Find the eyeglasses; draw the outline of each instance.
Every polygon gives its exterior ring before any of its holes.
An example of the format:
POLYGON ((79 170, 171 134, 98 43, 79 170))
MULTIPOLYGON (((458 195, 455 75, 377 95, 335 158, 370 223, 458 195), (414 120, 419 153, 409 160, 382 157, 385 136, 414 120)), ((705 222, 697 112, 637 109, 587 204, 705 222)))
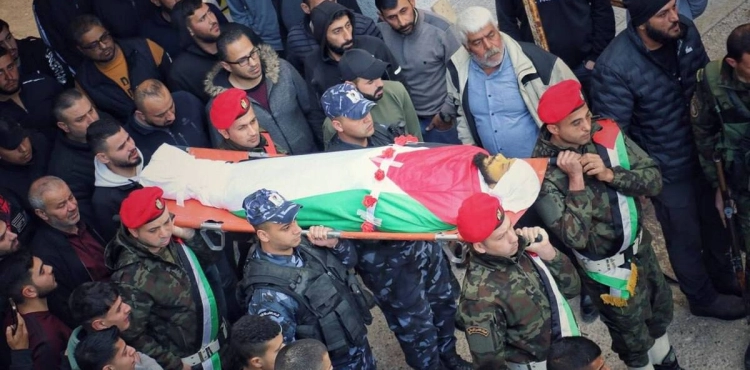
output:
POLYGON ((250 59, 256 59, 259 54, 259 50, 256 46, 248 55, 240 58, 236 61, 232 62, 230 61, 226 61, 227 63, 244 67, 248 66, 250 59))
POLYGON ((112 36, 109 32, 105 32, 99 39, 81 47, 83 49, 88 50, 92 50, 98 47, 104 48, 105 47, 113 40, 112 36))

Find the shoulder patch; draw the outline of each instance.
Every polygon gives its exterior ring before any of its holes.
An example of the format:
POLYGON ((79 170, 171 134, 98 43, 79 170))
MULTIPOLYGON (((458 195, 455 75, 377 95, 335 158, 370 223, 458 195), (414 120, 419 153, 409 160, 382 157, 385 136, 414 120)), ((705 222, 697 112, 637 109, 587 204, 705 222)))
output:
POLYGON ((274 311, 265 311, 257 315, 259 316, 268 317, 270 316, 271 317, 278 318, 282 316, 278 313, 279 312, 274 311))
POLYGON ((699 99, 698 94, 694 94, 691 100, 690 109, 690 113, 691 117, 696 118, 699 116, 701 109, 701 99, 699 99))
POLYGON ((480 335, 484 337, 489 337, 489 330, 483 327, 475 326, 471 326, 467 328, 466 329, 466 335, 473 335, 475 334, 480 335))

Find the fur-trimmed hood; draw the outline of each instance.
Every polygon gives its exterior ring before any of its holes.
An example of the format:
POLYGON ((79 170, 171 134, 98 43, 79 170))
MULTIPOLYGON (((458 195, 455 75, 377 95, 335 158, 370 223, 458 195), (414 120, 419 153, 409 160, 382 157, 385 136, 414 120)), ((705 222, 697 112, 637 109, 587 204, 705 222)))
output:
MULTIPOLYGON (((258 47, 262 66, 262 70, 265 78, 269 81, 274 84, 278 83, 280 72, 280 64, 278 55, 272 47, 266 44, 262 44, 258 47)), ((214 97, 230 87, 217 85, 217 75, 229 73, 222 66, 219 61, 208 73, 204 81, 204 90, 210 97, 214 97)))

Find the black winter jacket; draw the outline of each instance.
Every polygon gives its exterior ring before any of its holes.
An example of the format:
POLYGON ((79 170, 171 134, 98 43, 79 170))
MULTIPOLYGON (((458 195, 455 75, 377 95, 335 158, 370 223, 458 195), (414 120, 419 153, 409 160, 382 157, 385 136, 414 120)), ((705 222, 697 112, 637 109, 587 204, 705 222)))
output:
POLYGON ((129 184, 117 187, 96 187, 92 198, 93 202, 94 213, 98 222, 96 226, 103 238, 108 241, 114 237, 120 225, 120 221, 116 221, 112 218, 119 214, 120 207, 123 200, 133 191, 142 187, 139 183, 131 182, 129 184))
MULTIPOLYGON (((87 60, 80 67, 76 77, 79 83, 98 108, 114 116, 119 122, 125 122, 136 107, 131 97, 117 84, 101 72, 91 60, 87 60)), ((165 53, 159 66, 155 61, 147 42, 145 38, 133 38, 131 39, 118 39, 117 43, 121 48, 127 62, 129 86, 133 89, 146 79, 156 79, 165 82, 171 63, 169 55, 165 53)))
POLYGON ((27 196, 29 188, 33 181, 46 174, 50 151, 48 142, 43 135, 33 131, 30 135, 30 139, 32 147, 32 159, 25 165, 19 165, 11 164, 0 159, 0 187, 6 188, 14 193, 22 200, 24 208, 31 211, 27 196))
MULTIPOLYGON (((71 245, 63 232, 44 223, 39 226, 31 244, 34 255, 42 259, 44 263, 53 267, 58 286, 50 296, 49 308, 52 313, 70 327, 75 327, 81 324, 74 320, 68 305, 68 299, 75 288, 86 282, 92 281, 91 276, 71 245)), ((101 246, 103 250, 107 242, 87 223, 86 228, 93 237, 101 246)))
POLYGON ((17 234, 21 246, 25 246, 29 245, 35 233, 37 225, 37 219, 30 210, 26 208, 24 204, 27 203, 22 198, 7 188, 0 187, 0 197, 10 204, 10 222, 12 231, 17 234))
POLYGON ((684 33, 676 42, 679 75, 673 76, 650 55, 635 28, 631 25, 616 37, 600 56, 594 69, 591 84, 592 111, 596 114, 614 119, 627 134, 660 165, 664 183, 675 183, 690 179, 696 169, 697 157, 689 119, 689 104, 695 89, 696 72, 707 64, 709 60, 696 27, 690 20, 680 16, 680 23, 684 33))
POLYGON ((53 78, 59 83, 68 88, 74 87, 74 79, 69 68, 41 39, 34 37, 27 37, 27 38, 16 40, 21 64, 20 69, 23 76, 37 73, 46 75, 53 78))
POLYGON ((92 201, 95 180, 94 171, 94 154, 91 150, 88 144, 74 141, 69 139, 61 131, 57 137, 53 148, 48 168, 48 174, 59 177, 65 181, 78 202, 78 207, 82 217, 86 222, 90 223, 95 220, 92 201))
POLYGON ((93 13, 92 0, 33 0, 33 10, 38 29, 41 37, 47 45, 55 51, 73 70, 77 70, 84 59, 80 52, 77 49, 74 41, 70 32, 70 25, 75 18, 80 15, 93 13))
POLYGON ((49 144, 53 141, 58 130, 56 124, 57 121, 52 113, 52 108, 56 97, 62 92, 63 88, 54 78, 43 74, 33 73, 32 74, 21 76, 21 89, 19 93, 20 99, 23 104, 24 108, 22 108, 10 99, 5 101, 0 101, 0 116, 6 116, 16 120, 20 123, 22 127, 43 133, 49 144))
POLYGON ((214 66, 219 61, 217 56, 207 53, 194 43, 190 43, 175 60, 169 74, 168 85, 170 91, 186 91, 198 97, 205 105, 211 98, 204 90, 204 81, 208 73, 214 66))

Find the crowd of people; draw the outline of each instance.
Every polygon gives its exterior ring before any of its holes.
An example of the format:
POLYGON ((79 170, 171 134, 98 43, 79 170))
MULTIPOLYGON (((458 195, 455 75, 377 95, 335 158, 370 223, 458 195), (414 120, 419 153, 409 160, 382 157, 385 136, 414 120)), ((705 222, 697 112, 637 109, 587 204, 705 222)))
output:
POLYGON ((368 331, 372 307, 379 306, 411 369, 496 369, 607 370, 599 345, 582 336, 568 300, 579 295, 582 321, 603 320, 612 339, 612 349, 629 369, 681 369, 667 333, 673 314, 672 294, 653 252, 653 237, 643 223, 642 202, 652 201, 673 269, 692 315, 737 321, 745 316, 736 250, 750 247, 750 24, 740 25, 727 36, 725 57, 710 62, 693 19, 705 10, 706 0, 624 0, 629 15, 626 29, 617 35, 610 0, 541 1, 537 4, 550 51, 535 45, 533 27, 521 0, 496 0, 496 14, 481 6, 462 9, 453 23, 409 0, 226 0, 228 10, 202 0, 33 0, 33 10, 41 38, 15 39, 10 19, 0 21, 0 309, 5 335, 0 338, 0 370, 254 369, 377 369, 368 331), (513 225, 499 198, 486 193, 471 194, 456 211, 456 227, 469 252, 465 280, 459 285, 441 243, 429 241, 351 240, 330 237, 330 226, 311 226, 304 237, 296 219, 300 206, 272 189, 260 189, 245 197, 242 209, 255 234, 227 233, 223 251, 209 249, 210 241, 195 230, 176 226, 161 188, 140 185, 141 173, 161 144, 248 152, 250 158, 391 146, 401 136, 426 143, 475 145, 481 148, 471 164, 491 189, 510 162, 498 158, 552 157, 535 204, 513 225), (455 329, 465 332, 472 359, 463 359, 456 351, 455 329))

